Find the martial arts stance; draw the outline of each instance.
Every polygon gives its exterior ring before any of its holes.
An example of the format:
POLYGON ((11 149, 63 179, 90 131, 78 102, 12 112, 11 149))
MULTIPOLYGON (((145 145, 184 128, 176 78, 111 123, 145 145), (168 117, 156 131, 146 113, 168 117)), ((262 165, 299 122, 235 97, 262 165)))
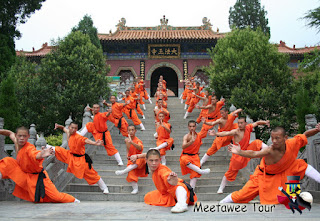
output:
MULTIPOLYGON (((261 120, 251 124, 247 124, 244 117, 238 118, 238 128, 230 131, 217 132, 217 133, 213 130, 209 131, 209 135, 218 137, 216 138, 220 138, 232 136, 233 143, 239 144, 242 150, 246 150, 259 151, 264 148, 268 146, 261 141, 257 139, 249 144, 250 140, 250 136, 253 129, 259 125, 266 125, 270 128, 270 122, 261 120)), ((231 182, 235 180, 238 173, 242 168, 246 167, 247 163, 249 162, 250 158, 246 158, 235 154, 233 154, 230 160, 229 169, 225 174, 223 178, 220 186, 217 193, 221 194, 223 191, 228 181, 231 182)))
POLYGON ((126 180, 130 183, 131 183, 133 190, 130 194, 137 194, 138 192, 138 178, 140 177, 144 177, 149 176, 147 175, 145 166, 146 162, 145 159, 136 159, 132 160, 129 158, 133 155, 141 154, 143 151, 143 143, 139 138, 135 136, 136 130, 135 126, 131 124, 128 128, 128 138, 125 139, 125 144, 126 142, 128 160, 127 167, 123 170, 119 170, 115 171, 116 176, 117 175, 122 175, 126 173, 128 173, 126 180))
POLYGON ((172 128, 170 123, 166 122, 165 123, 166 112, 161 112, 158 114, 159 122, 156 122, 156 129, 157 137, 157 141, 156 143, 157 147, 153 148, 159 150, 161 155, 161 163, 164 165, 166 165, 166 157, 165 159, 166 151, 169 150, 173 145, 174 139, 170 137, 171 129, 172 128))
POLYGON ((82 136, 77 133, 78 128, 78 124, 72 122, 68 129, 61 125, 55 123, 55 130, 58 129, 63 130, 67 135, 69 150, 66 150, 65 148, 57 146, 55 147, 51 146, 55 153, 56 158, 60 161, 64 163, 68 164, 67 172, 74 174, 78 179, 85 179, 89 185, 97 184, 105 195, 109 193, 108 188, 105 183, 94 168, 93 169, 92 163, 93 163, 89 155, 85 153, 85 144, 87 144, 99 146, 103 145, 103 141, 99 140, 93 141, 87 138, 82 136))
POLYGON ((151 205, 169 207, 175 206, 171 210, 172 213, 180 213, 184 212, 188 210, 188 205, 192 205, 198 200, 191 186, 183 180, 178 178, 176 173, 171 171, 168 167, 160 163, 160 152, 154 149, 150 149, 147 153, 136 155, 131 156, 132 159, 146 157, 148 169, 152 174, 152 179, 154 183, 157 190, 152 191, 146 194, 144 198, 145 203, 151 205))
MULTIPOLYGON (((228 110, 224 107, 220 108, 220 113, 222 117, 215 121, 211 122, 206 122, 206 118, 202 118, 202 121, 204 125, 208 125, 212 127, 218 124, 219 126, 219 132, 227 131, 231 131, 231 130, 239 127, 236 123, 234 125, 234 121, 238 116, 238 112, 239 114, 242 110, 243 109, 238 109, 230 114, 228 114, 228 110)), ((201 166, 214 154, 222 147, 229 145, 232 139, 232 136, 225 136, 223 137, 216 137, 212 145, 207 151, 205 155, 201 158, 200 164, 201 166)))
POLYGON ((0 134, 9 137, 14 143, 17 156, 16 160, 11 157, 6 157, 0 160, 0 179, 10 179, 16 183, 15 188, 12 194, 17 197, 24 200, 41 203, 46 202, 62 203, 81 202, 68 194, 59 192, 51 181, 47 172, 43 168, 42 163, 46 157, 53 155, 53 148, 37 150, 34 145, 30 144, 28 140, 30 136, 28 128, 22 127, 18 127, 15 134, 12 131, 0 129, 0 134))
POLYGON ((180 158, 180 164, 182 175, 185 175, 190 173, 190 184, 192 188, 195 188, 196 184, 197 178, 201 177, 202 174, 208 174, 210 173, 210 169, 200 169, 199 149, 202 144, 202 139, 204 138, 204 134, 200 132, 201 133, 195 133, 196 127, 196 122, 192 120, 187 123, 189 124, 188 125, 189 133, 184 136, 183 139, 182 150, 183 148, 180 158))
POLYGON ((95 140, 103 140, 103 145, 105 148, 109 156, 114 156, 119 166, 122 166, 123 164, 122 160, 118 151, 114 146, 112 140, 109 130, 108 131, 107 121, 109 118, 110 113, 111 115, 111 111, 109 108, 108 112, 101 113, 99 104, 94 104, 92 108, 88 109, 92 111, 94 117, 93 118, 93 123, 87 123, 85 129, 84 127, 84 131, 81 131, 81 135, 83 136, 87 133, 85 132, 90 132, 94 136, 95 140))
POLYGON ((240 191, 235 191, 219 202, 222 203, 247 203, 259 195, 261 204, 278 204, 277 196, 280 192, 282 196, 284 196, 278 189, 278 187, 284 187, 286 182, 287 176, 300 176, 300 181, 305 175, 320 183, 320 173, 302 159, 296 159, 300 148, 307 144, 307 138, 316 134, 320 131, 320 123, 315 128, 307 131, 303 134, 297 134, 293 139, 288 139, 285 130, 281 127, 277 127, 271 131, 271 138, 273 143, 270 147, 264 148, 259 151, 245 150, 241 150, 240 145, 231 145, 229 150, 233 153, 244 157, 253 158, 262 158, 260 165, 257 166, 253 175, 251 175, 249 180, 240 191))

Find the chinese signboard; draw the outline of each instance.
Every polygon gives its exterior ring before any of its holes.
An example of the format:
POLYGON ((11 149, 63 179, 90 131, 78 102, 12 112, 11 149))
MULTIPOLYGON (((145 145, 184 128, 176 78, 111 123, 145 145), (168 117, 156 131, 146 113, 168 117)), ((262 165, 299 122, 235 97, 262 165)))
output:
POLYGON ((143 81, 145 78, 145 61, 140 61, 140 76, 143 81))
POLYGON ((148 54, 149 58, 180 58, 180 45, 178 44, 149 44, 148 47, 148 54))

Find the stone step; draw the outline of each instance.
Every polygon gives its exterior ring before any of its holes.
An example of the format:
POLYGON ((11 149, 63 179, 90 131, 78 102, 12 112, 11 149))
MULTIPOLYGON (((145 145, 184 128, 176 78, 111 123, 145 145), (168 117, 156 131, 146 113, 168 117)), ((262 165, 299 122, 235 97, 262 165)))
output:
MULTIPOLYGON (((66 190, 69 192, 101 192, 101 190, 98 185, 90 185, 83 183, 71 183, 67 186, 66 190)), ((109 192, 112 193, 131 193, 132 189, 132 187, 129 182, 125 185, 108 185, 109 192)), ((218 191, 220 185, 204 185, 202 186, 198 186, 195 188, 195 192, 198 193, 213 193, 218 191)), ((139 185, 139 193, 141 194, 145 194, 155 189, 155 187, 153 183, 150 185, 139 185)), ((242 188, 242 185, 237 184, 239 185, 227 185, 224 190, 226 192, 231 192, 236 191, 242 188)))

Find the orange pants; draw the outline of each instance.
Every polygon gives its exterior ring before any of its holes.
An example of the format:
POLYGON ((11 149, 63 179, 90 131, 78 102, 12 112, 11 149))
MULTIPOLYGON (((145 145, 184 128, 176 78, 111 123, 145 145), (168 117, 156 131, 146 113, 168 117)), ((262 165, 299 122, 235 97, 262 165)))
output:
POLYGON ((259 165, 257 166, 255 171, 253 175, 251 175, 249 180, 241 190, 233 192, 231 196, 234 203, 247 203, 252 200, 259 195, 261 204, 279 204, 277 197, 277 195, 285 196, 278 189, 280 186, 284 188, 286 186, 287 176, 300 176, 300 180, 304 177, 306 169, 308 165, 304 160, 300 159, 296 159, 292 165, 286 170, 278 174, 270 175, 265 174, 259 169, 259 165))
MULTIPOLYGON (((129 182, 138 182, 138 178, 141 177, 146 177, 149 175, 146 172, 146 160, 141 158, 136 160, 135 164, 139 165, 138 166, 136 169, 129 171, 129 172, 126 179, 128 183, 129 182)), ((128 166, 133 164, 129 159, 127 165, 128 166)))
MULTIPOLYGON (((241 156, 233 154, 230 160, 229 168, 225 175, 228 181, 234 181, 239 171, 239 170, 247 166, 247 165, 250 160, 250 158, 241 157, 241 156)), ((260 151, 262 146, 262 141, 260 140, 254 140, 247 148, 246 150, 260 151)))
POLYGON ((195 107, 197 103, 198 103, 200 99, 198 98, 192 98, 190 102, 190 104, 187 110, 190 114, 191 113, 195 107))
POLYGON ((192 97, 190 96, 193 94, 189 93, 188 92, 187 97, 185 104, 189 105, 192 97))
MULTIPOLYGON (((6 157, 0 161, 0 171, 2 175, 2 179, 11 179, 16 183, 13 195, 17 197, 27 201, 34 202, 35 198, 35 193, 37 180, 39 175, 37 174, 26 173, 22 171, 16 160, 10 157, 6 157)), ((74 197, 68 194, 64 193, 58 191, 55 186, 50 179, 46 171, 44 171, 46 176, 43 180, 45 188, 45 197, 40 199, 40 203, 46 202, 61 203, 70 203, 75 201, 74 197)))
POLYGON ((121 125, 119 125, 120 127, 119 129, 118 126, 120 120, 115 118, 111 115, 110 114, 109 119, 110 121, 115 124, 115 125, 119 130, 123 136, 128 137, 128 124, 125 118, 123 116, 121 119, 121 125))
POLYGON ((171 138, 165 139, 159 140, 159 139, 157 140, 156 145, 158 146, 162 144, 163 143, 167 142, 168 146, 163 148, 159 150, 161 156, 162 156, 166 155, 166 151, 169 150, 170 150, 171 146, 173 145, 174 139, 170 137, 171 138))
POLYGON ((144 115, 144 114, 139 104, 140 103, 137 103, 136 108, 138 114, 143 115, 144 115))
POLYGON ((185 89, 182 94, 182 98, 184 101, 187 97, 187 93, 186 89, 185 89))
POLYGON ((224 137, 216 137, 211 147, 207 150, 206 154, 210 156, 214 154, 222 147, 229 145, 231 142, 233 137, 231 136, 228 136, 224 137))
POLYGON ((124 112, 127 116, 127 117, 133 121, 134 125, 140 125, 142 123, 140 119, 138 118, 137 114, 134 109, 130 109, 126 108, 125 107, 124 112), (131 111, 131 115, 130 117, 130 113, 131 111))
POLYGON ((74 156, 70 151, 56 145, 55 150, 55 155, 58 160, 67 164, 68 164, 68 167, 67 172, 72 173, 78 178, 80 179, 84 178, 90 186, 96 183, 100 180, 100 177, 97 172, 93 168, 92 166, 90 170, 89 167, 85 160, 85 156, 79 157, 74 156))
POLYGON ((207 115, 208 110, 206 109, 201 109, 201 111, 196 121, 198 123, 202 122, 201 121, 201 118, 204 117, 204 119, 207 115))
POLYGON ((197 177, 196 178, 202 177, 200 176, 202 175, 188 168, 187 165, 189 165, 191 163, 199 167, 200 169, 200 160, 198 154, 191 156, 186 154, 182 154, 180 157, 180 164, 182 175, 185 175, 190 173, 190 179, 197 177))
MULTIPOLYGON (((204 134, 204 139, 206 137, 209 130, 213 128, 214 127, 209 125, 203 124, 201 129, 200 133, 204 134)), ((215 120, 207 120, 207 122, 212 122, 215 120)))
MULTIPOLYGON (((109 130, 105 132, 105 138, 106 144, 104 146, 106 150, 108 155, 111 156, 112 156, 118 152, 118 150, 114 147, 111 137, 109 130)), ((93 135, 96 141, 97 140, 103 140, 103 133, 97 133, 93 134, 93 135)))

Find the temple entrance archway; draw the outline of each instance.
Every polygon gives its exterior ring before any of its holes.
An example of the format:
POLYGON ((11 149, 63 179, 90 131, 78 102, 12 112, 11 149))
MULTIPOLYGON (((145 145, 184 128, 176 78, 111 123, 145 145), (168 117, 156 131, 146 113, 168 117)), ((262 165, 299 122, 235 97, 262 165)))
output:
POLYGON ((153 97, 156 91, 158 84, 160 75, 162 75, 164 80, 167 82, 167 86, 168 92, 167 91, 168 96, 173 96, 177 97, 178 95, 178 77, 176 72, 170 67, 158 67, 152 72, 150 84, 151 88, 150 87, 151 92, 151 96, 153 97))

